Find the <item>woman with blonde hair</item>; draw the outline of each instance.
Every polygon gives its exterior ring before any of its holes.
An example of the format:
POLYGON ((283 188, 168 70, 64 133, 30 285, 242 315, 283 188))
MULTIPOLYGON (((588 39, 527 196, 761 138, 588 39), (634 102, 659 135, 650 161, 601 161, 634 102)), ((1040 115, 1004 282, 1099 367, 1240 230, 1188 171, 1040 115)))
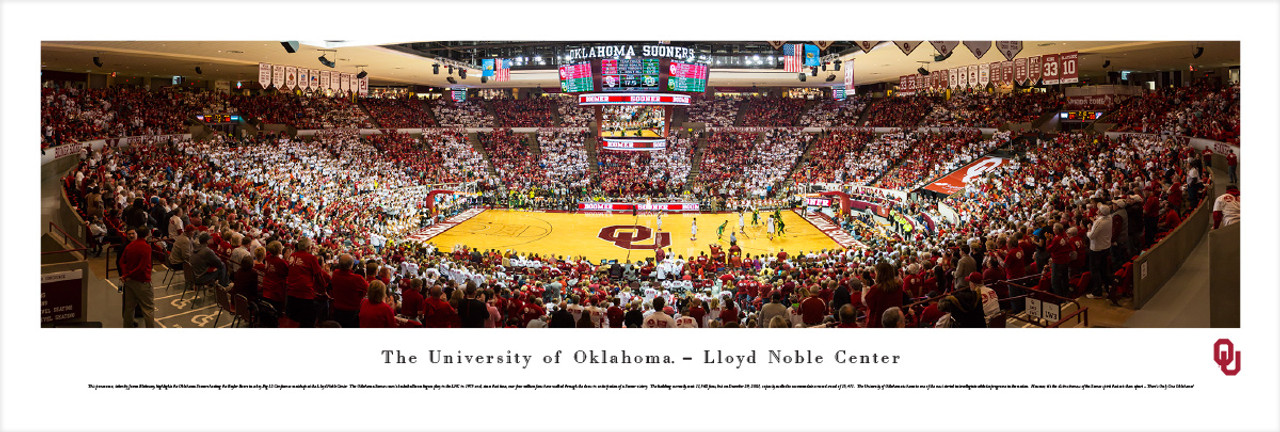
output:
POLYGON ((387 291, 386 285, 377 279, 369 284, 366 298, 362 300, 359 315, 359 328, 393 328, 398 326, 399 319, 395 316, 392 306, 386 301, 387 291))

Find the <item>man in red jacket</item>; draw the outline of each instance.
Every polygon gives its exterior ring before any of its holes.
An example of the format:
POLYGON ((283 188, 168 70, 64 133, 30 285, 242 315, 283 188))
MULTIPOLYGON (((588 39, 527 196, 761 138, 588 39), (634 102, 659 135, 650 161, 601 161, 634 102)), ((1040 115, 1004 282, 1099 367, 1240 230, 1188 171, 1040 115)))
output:
POLYGON ((819 291, 817 286, 813 286, 810 296, 801 301, 800 308, 803 321, 806 326, 814 326, 822 323, 827 311, 826 303, 819 297, 819 291))
POLYGON ((423 303, 423 327, 428 328, 446 328, 451 326, 451 319, 456 313, 448 302, 444 300, 443 288, 439 284, 433 285, 423 303))
POLYGON ((152 265, 151 257, 152 247, 143 239, 138 238, 137 230, 127 230, 126 237, 130 243, 126 246, 121 256, 120 263, 121 278, 124 286, 123 301, 124 328, 133 328, 138 326, 134 317, 135 307, 141 307, 147 328, 156 328, 154 300, 154 291, 151 285, 152 265))
POLYGON ((323 305, 327 297, 327 290, 330 280, 327 264, 322 265, 312 253, 313 245, 310 238, 302 238, 298 243, 296 251, 287 259, 288 265, 288 273, 285 284, 287 297, 287 317, 299 323, 300 327, 306 328, 315 327, 318 313, 318 305, 323 305))
POLYGON ((369 284, 365 279, 351 271, 354 261, 353 257, 348 254, 343 254, 338 257, 337 269, 332 274, 332 289, 334 316, 334 320, 346 328, 354 328, 359 326, 359 314, 361 306, 361 301, 366 295, 369 284))

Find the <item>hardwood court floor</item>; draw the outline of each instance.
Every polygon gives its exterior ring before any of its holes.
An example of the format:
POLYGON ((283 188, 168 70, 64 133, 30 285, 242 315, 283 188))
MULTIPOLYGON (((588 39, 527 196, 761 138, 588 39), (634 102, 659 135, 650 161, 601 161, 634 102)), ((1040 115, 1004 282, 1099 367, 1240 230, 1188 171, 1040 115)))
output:
MULTIPOLYGON (((577 214, 498 210, 488 210, 428 241, 440 249, 449 250, 459 244, 482 249, 514 250, 519 252, 573 256, 584 255, 590 260, 611 259, 635 261, 653 256, 653 249, 627 249, 601 237, 626 237, 638 245, 654 245, 656 235, 642 232, 656 229, 656 215, 604 214, 577 214), (620 227, 608 231, 611 226, 620 227)), ((837 248, 836 243, 798 215, 786 210, 782 214, 788 233, 783 237, 768 241, 763 223, 752 227, 750 213, 745 214, 746 234, 738 234, 738 244, 746 254, 776 253, 784 249, 790 254, 805 251, 837 248)), ((729 245, 729 231, 737 229, 738 215, 727 214, 667 214, 663 216, 662 232, 669 233, 671 244, 670 249, 674 254, 688 257, 709 250, 709 245, 717 242, 716 228, 724 221, 729 221, 723 237, 719 242, 726 250, 729 245), (699 233, 696 241, 690 240, 690 227, 696 217, 699 233)), ((766 213, 761 211, 760 220, 764 221, 766 213)))

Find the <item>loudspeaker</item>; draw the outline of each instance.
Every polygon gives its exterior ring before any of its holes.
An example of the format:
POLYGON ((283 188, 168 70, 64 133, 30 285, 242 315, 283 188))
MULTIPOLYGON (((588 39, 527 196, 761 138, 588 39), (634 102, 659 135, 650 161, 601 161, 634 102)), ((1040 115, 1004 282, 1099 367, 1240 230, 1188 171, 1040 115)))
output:
POLYGON ((1105 60, 1102 66, 1103 69, 1108 68, 1111 63, 1109 59, 1108 59, 1106 60, 1105 60))
POLYGON ((434 74, 438 75, 439 73, 440 64, 437 63, 432 65, 433 74, 434 74))
POLYGON ((842 61, 840 60, 836 60, 833 62, 834 70, 835 71, 840 71, 842 63, 842 61))
POLYGON ((919 67, 917 71, 920 75, 927 76, 930 74, 930 71, 922 67, 919 67))
POLYGON ((487 78, 486 76, 482 76, 480 80, 482 84, 485 83, 487 83, 487 78))
POLYGON ((202 69, 198 66, 196 67, 195 68, 195 72, 198 74, 202 74, 202 69))
POLYGON ((334 68, 336 66, 336 62, 327 59, 325 55, 321 55, 318 59, 321 64, 325 66, 330 68, 334 68))
POLYGON ((802 73, 799 73, 798 75, 800 83, 801 82, 805 82, 806 80, 806 74, 802 73))
POLYGON ((810 71, 812 76, 816 77, 818 74, 818 68, 816 67, 810 67, 810 71))
POLYGON ((298 48, 298 41, 282 41, 281 44, 286 51, 291 54, 297 52, 298 48))
POLYGON ((363 79, 363 78, 367 77, 367 71, 361 70, 362 71, 358 73, 356 77, 359 79, 363 79))
POLYGON ((821 66, 821 70, 823 71, 827 71, 828 65, 826 62, 823 62, 821 66))
POLYGON ((1197 59, 1202 56, 1204 51, 1204 47, 1196 47, 1196 50, 1194 54, 1193 53, 1193 58, 1197 58, 1197 59))
POLYGON ((833 74, 828 74, 830 75, 826 78, 826 82, 831 82, 835 80, 836 78, 837 77, 833 74))
POLYGON ((457 81, 452 76, 448 76, 450 77, 447 77, 447 82, 451 83, 452 84, 457 84, 457 81))
POLYGON ((463 68, 458 68, 459 74, 458 74, 460 79, 466 79, 467 71, 467 70, 463 68))
POLYGON ((93 64, 98 67, 102 67, 103 65, 102 61, 101 61, 100 57, 95 56, 94 58, 93 56, 93 64))

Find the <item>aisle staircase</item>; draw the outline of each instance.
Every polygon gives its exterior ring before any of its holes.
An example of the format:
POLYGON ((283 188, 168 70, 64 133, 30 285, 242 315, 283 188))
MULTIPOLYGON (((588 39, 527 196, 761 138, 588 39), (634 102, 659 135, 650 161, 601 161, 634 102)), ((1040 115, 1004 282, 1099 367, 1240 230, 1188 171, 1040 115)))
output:
POLYGON ((486 167, 491 177, 498 178, 498 174, 494 168, 492 161, 490 157, 478 138, 478 133, 471 132, 473 133, 467 133, 468 140, 471 144, 474 150, 482 156, 486 163, 486 167))
POLYGON ((690 190, 699 177, 701 164, 703 153, 709 144, 704 133, 704 135, 697 139, 694 149, 693 154, 690 159, 690 170, 685 180, 686 190, 690 190))

